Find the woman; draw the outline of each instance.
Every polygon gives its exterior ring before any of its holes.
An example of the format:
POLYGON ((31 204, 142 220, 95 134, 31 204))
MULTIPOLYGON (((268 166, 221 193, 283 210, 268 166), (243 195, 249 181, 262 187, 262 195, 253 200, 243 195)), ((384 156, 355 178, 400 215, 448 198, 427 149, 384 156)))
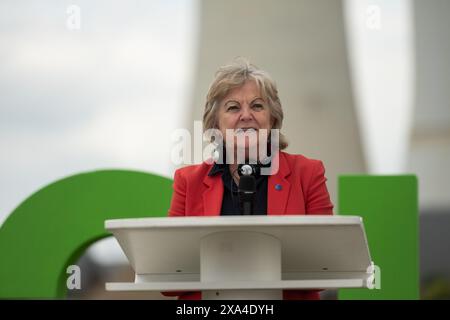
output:
MULTIPOLYGON (((332 214, 333 207, 327 190, 324 166, 321 161, 307 158, 301 155, 294 155, 279 151, 273 145, 279 146, 282 151, 288 144, 284 136, 280 133, 278 139, 274 139, 273 129, 279 130, 282 126, 283 112, 275 83, 267 73, 246 61, 237 61, 232 64, 220 68, 209 90, 203 116, 204 130, 216 129, 224 140, 223 147, 218 143, 221 162, 216 157, 214 162, 208 161, 198 165, 189 166, 175 171, 174 191, 168 216, 212 216, 242 214, 239 204, 237 191, 240 179, 238 168, 241 158, 245 162, 256 163, 261 168, 263 163, 271 168, 269 175, 256 175, 256 195, 254 207, 255 214, 279 215, 332 214), (261 159, 260 151, 263 146, 269 146, 272 151, 269 158, 261 159), (260 133, 271 132, 265 136, 260 133), (245 135, 242 140, 239 135, 245 135)), ((319 299, 318 291, 308 290, 286 290, 282 293, 285 299, 319 299)), ((199 292, 177 293, 181 299, 202 299, 199 292)))

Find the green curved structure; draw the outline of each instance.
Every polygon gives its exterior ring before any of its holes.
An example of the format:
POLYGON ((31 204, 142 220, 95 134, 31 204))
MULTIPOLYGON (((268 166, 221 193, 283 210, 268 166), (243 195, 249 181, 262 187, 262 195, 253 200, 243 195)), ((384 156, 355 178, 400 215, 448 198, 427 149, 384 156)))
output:
POLYGON ((107 170, 79 174, 57 181, 43 188, 28 198, 13 211, 0 229, 0 298, 65 298, 66 292, 67 266, 74 264, 84 252, 93 242, 110 235, 103 227, 106 219, 167 216, 172 190, 172 180, 148 173, 122 170, 107 170))

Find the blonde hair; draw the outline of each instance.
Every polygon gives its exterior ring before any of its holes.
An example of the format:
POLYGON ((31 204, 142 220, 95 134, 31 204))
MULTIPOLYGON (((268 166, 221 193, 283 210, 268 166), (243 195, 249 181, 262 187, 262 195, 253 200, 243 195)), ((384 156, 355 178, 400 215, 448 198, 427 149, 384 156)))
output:
MULTIPOLYGON (((275 82, 271 78, 268 73, 260 69, 245 59, 241 58, 235 60, 231 64, 220 67, 216 73, 215 78, 211 85, 207 94, 203 117, 203 127, 205 131, 209 129, 217 128, 217 113, 220 102, 228 93, 230 90, 244 85, 247 80, 254 80, 258 88, 261 92, 263 98, 268 104, 272 120, 274 121, 272 129, 281 129, 284 115, 275 82)), ((289 145, 284 135, 280 131, 279 138, 279 147, 281 151, 289 145)))

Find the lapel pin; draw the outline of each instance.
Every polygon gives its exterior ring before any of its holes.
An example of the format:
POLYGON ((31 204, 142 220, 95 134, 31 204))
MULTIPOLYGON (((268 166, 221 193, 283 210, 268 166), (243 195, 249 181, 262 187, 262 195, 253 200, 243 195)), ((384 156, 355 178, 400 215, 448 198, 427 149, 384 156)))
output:
POLYGON ((275 187, 276 190, 278 191, 282 190, 282 185, 280 184, 276 184, 275 187))

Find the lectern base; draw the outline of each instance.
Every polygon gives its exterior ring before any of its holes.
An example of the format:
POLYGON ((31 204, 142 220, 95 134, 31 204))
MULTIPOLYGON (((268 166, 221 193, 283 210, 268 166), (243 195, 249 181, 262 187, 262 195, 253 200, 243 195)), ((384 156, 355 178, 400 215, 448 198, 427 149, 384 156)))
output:
MULTIPOLYGON (((200 252, 201 282, 248 281, 260 282, 275 281, 281 280, 281 244, 278 238, 264 233, 245 231, 224 231, 210 234, 201 239, 200 252)), ((206 300, 213 299, 282 299, 282 290, 221 290, 219 291, 203 291, 202 299, 206 300)))

